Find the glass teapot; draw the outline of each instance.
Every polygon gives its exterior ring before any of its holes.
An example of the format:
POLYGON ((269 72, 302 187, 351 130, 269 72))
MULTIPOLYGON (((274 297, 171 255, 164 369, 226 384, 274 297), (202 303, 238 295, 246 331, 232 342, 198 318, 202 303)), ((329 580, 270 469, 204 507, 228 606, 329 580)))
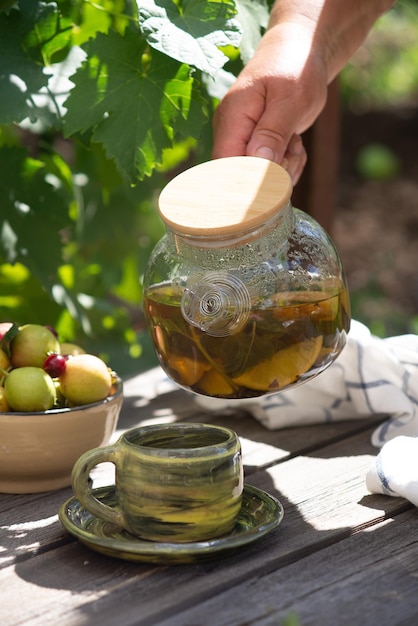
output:
POLYGON ((349 297, 341 261, 329 236, 313 218, 290 205, 292 186, 290 177, 281 166, 258 157, 228 157, 207 162, 188 169, 169 182, 159 196, 159 211, 167 231, 151 254, 144 278, 144 312, 159 362, 169 377, 181 386, 199 394, 223 398, 248 398, 279 392, 311 379, 330 365, 343 349, 350 323, 349 297))

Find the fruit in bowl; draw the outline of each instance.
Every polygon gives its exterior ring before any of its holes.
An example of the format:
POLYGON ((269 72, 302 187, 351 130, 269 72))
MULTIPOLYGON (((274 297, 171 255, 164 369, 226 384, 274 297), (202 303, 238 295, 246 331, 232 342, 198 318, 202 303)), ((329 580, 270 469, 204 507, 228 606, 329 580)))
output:
POLYGON ((71 473, 74 463, 85 451, 108 443, 116 427, 123 399, 123 388, 121 379, 96 355, 87 354, 78 346, 72 346, 72 355, 69 348, 64 347, 66 353, 61 353, 61 345, 50 329, 33 324, 22 326, 0 323, 0 493, 32 493, 57 489, 71 485, 71 473), (28 344, 21 338, 28 338, 28 344))
MULTIPOLYGON (((0 340, 0 384, 4 386, 3 397, 10 411, 36 412, 57 408, 85 405, 103 400, 109 396, 115 376, 105 362, 96 355, 86 354, 79 346, 72 344, 60 344, 56 335, 50 327, 33 324, 20 326, 10 323, 0 340), (63 351, 70 345, 71 352, 63 351)), ((0 323, 0 333, 1 327, 8 323, 0 323)))

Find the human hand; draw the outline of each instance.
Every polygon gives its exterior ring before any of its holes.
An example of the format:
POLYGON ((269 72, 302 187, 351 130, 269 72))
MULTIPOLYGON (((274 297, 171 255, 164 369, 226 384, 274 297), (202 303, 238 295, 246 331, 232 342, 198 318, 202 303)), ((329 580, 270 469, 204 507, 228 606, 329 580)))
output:
POLYGON ((300 176, 306 161, 306 154, 300 136, 315 121, 325 104, 328 85, 341 70, 364 40, 377 18, 395 4, 395 0, 349 0, 277 0, 272 7, 269 25, 253 57, 248 63, 221 102, 214 116, 214 142, 212 154, 214 158, 244 155, 258 156, 267 158, 285 166, 295 184, 300 176))
POLYGON ((308 26, 290 23, 276 25, 266 33, 254 56, 248 63, 219 105, 214 117, 214 135, 213 158, 240 155, 259 156, 281 164, 289 173, 295 185, 298 180, 308 159, 300 135, 313 123, 325 104, 327 91, 327 75, 321 59, 312 45, 313 35, 308 26))

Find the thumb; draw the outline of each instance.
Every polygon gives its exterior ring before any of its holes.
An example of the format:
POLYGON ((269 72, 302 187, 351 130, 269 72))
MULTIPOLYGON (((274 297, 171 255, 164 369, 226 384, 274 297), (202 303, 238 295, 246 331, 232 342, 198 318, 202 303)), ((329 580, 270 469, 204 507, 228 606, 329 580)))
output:
POLYGON ((307 155, 301 138, 299 134, 293 132, 294 119, 286 124, 285 118, 281 115, 279 120, 274 119, 270 121, 267 115, 264 115, 254 129, 247 145, 246 152, 247 156, 256 156, 275 162, 285 168, 288 172, 292 179, 293 185, 297 183, 301 175, 307 160, 307 155))
POLYGON ((251 136, 248 141, 246 152, 247 156, 256 156, 266 158, 281 165, 289 144, 293 136, 302 132, 306 128, 300 128, 298 124, 297 112, 294 107, 284 106, 284 103, 272 104, 266 103, 265 110, 254 127, 251 136))

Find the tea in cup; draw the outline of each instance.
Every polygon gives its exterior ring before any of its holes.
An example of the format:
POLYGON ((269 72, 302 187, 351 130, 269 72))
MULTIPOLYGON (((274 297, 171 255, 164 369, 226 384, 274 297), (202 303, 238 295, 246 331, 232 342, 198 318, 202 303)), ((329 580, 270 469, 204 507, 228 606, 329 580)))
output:
POLYGON ((114 444, 90 450, 83 454, 74 465, 72 476, 73 490, 83 507, 100 519, 123 528, 132 534, 147 540, 178 543, 202 541, 225 535, 234 529, 241 507, 243 488, 243 467, 240 441, 236 433, 229 429, 215 425, 186 423, 141 426, 127 431, 114 444), (115 485, 117 506, 111 507, 96 499, 89 484, 89 473, 96 465, 108 461, 115 465, 115 485))

